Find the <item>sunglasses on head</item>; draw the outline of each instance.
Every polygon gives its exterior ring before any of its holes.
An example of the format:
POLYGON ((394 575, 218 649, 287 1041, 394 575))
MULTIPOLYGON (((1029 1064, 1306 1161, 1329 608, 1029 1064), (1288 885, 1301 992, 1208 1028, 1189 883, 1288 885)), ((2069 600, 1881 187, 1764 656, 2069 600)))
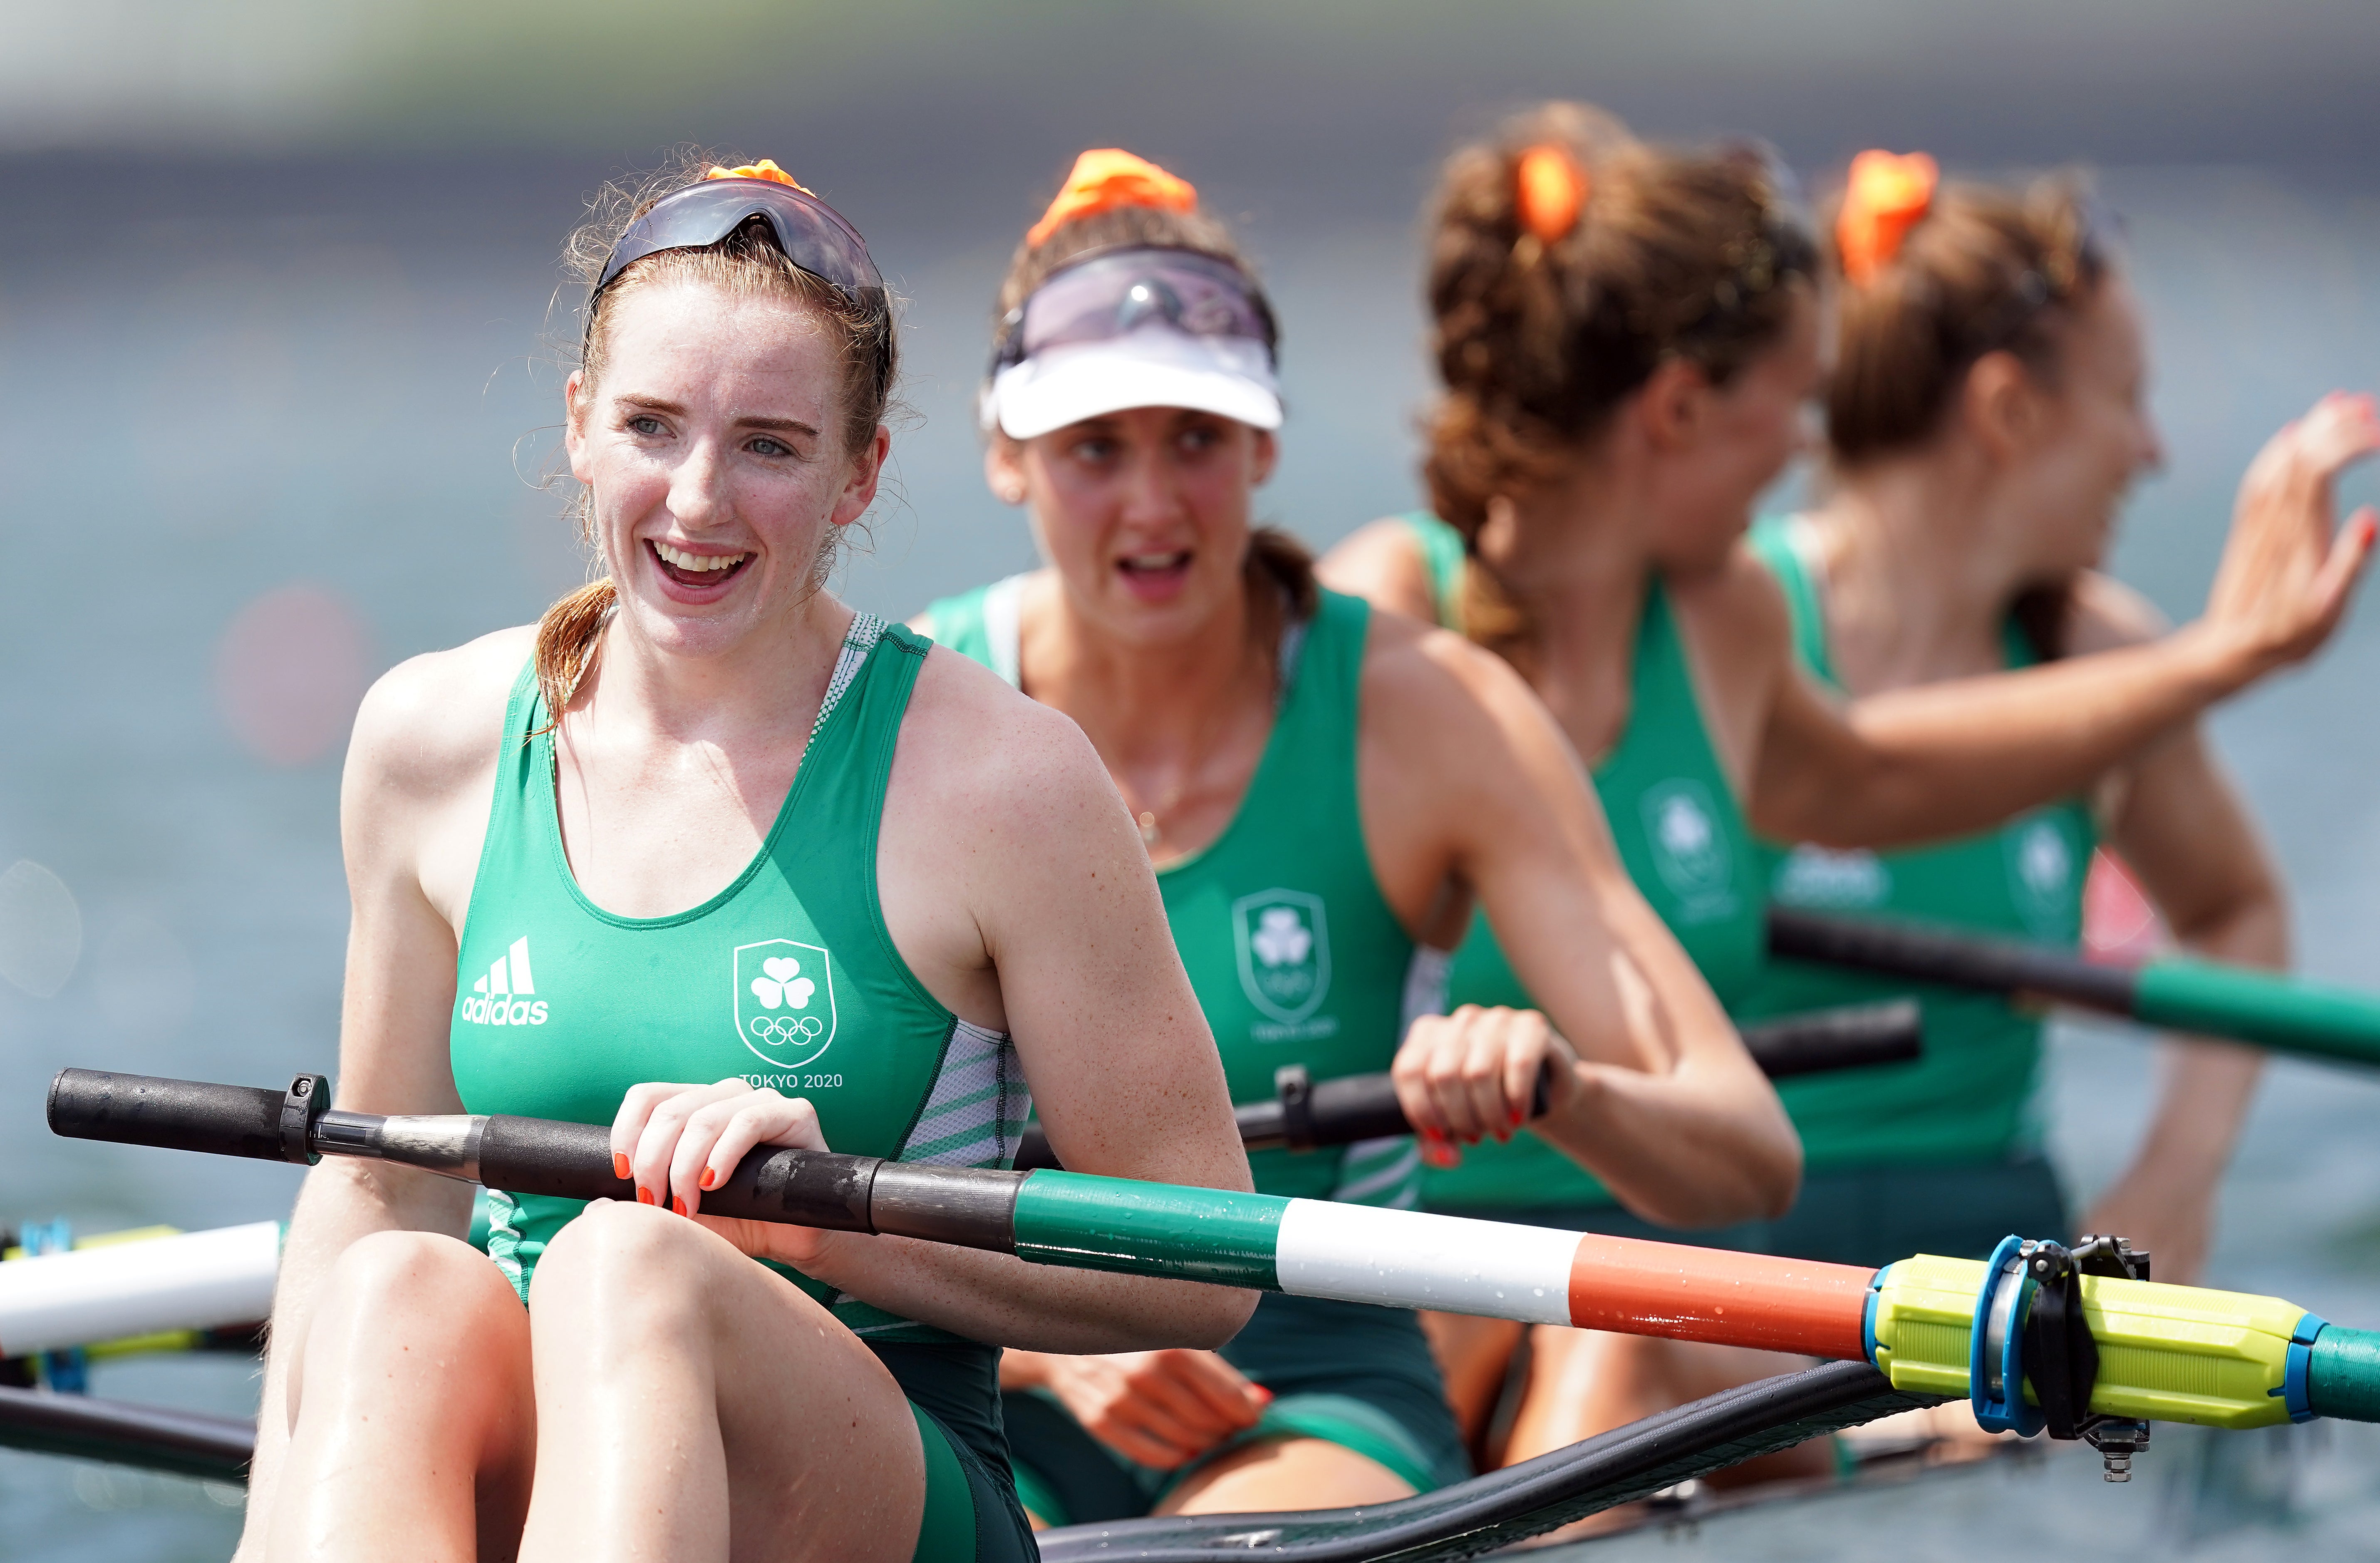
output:
POLYGON ((838 213, 818 199, 792 187, 761 178, 710 178, 662 198, 631 224, 613 246, 592 293, 597 297, 635 261, 665 250, 704 248, 716 245, 755 217, 765 219, 777 247, 796 268, 835 287, 856 305, 880 303, 885 287, 859 234, 838 213))

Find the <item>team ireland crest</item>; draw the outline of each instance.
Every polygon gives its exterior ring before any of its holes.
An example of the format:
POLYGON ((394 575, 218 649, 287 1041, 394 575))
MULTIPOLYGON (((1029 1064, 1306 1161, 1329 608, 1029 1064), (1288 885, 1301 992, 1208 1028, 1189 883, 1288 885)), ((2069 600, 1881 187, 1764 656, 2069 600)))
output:
POLYGON ((832 1042, 836 1017, 829 951, 823 947, 783 939, 739 946, 735 951, 735 1010, 738 1033, 752 1052, 780 1070, 801 1068, 820 1057, 832 1042))
POLYGON ((1689 920, 1699 921, 1733 910, 1731 854, 1710 794, 1697 780, 1679 777, 1651 787, 1639 798, 1644 827, 1658 874, 1681 902, 1681 909, 1689 920))
POLYGON ((1305 892, 1276 889, 1240 898, 1232 908, 1240 977, 1248 999, 1260 1012, 1277 1022, 1293 1024, 1311 1015, 1326 996, 1331 973, 1325 906, 1320 897, 1305 892))

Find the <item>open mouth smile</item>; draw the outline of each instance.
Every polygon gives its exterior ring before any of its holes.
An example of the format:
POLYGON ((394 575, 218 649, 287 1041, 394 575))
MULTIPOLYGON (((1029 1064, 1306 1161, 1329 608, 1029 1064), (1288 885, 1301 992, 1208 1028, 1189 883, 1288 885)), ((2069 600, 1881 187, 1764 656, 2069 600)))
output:
POLYGON ((755 555, 748 551, 727 553, 699 553, 650 539, 646 540, 649 552, 662 574, 674 584, 692 589, 706 589, 722 586, 735 576, 755 555))

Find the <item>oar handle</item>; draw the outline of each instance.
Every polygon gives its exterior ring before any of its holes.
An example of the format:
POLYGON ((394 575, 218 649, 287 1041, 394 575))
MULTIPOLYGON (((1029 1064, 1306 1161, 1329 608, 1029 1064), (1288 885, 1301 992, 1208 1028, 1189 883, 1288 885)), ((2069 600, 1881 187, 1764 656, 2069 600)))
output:
POLYGON ((1740 1034, 1745 1048, 1765 1074, 1772 1080, 1916 1060, 1923 1054, 1922 1008, 1914 1000, 1900 1000, 1812 1012, 1742 1026, 1740 1034))
MULTIPOLYGON (((283 1134, 284 1110, 291 1093, 222 1084, 68 1068, 55 1078, 47 1101, 47 1121, 55 1133, 71 1137, 270 1160, 310 1159, 302 1136, 294 1156, 283 1134)), ((321 1088, 308 1084, 309 1097, 321 1088)))
MULTIPOLYGON (((1922 1012, 1915 1000, 1900 1000, 1818 1011, 1746 1025, 1740 1036, 1755 1062, 1771 1080, 1914 1060, 1922 1055, 1922 1012)), ((1390 1075, 1385 1072, 1325 1080, 1305 1087, 1302 1097, 1293 1093, 1237 1106, 1234 1116, 1244 1145, 1250 1150, 1334 1146, 1411 1133, 1390 1075)), ((1033 1122, 1025 1130, 1014 1164, 1020 1169, 1061 1168, 1039 1123, 1033 1122)), ((1546 1111, 1548 1084, 1541 1077, 1530 1109, 1533 1119, 1546 1111)))
MULTIPOLYGON (((606 1126, 505 1116, 386 1117, 324 1109, 314 1105, 328 1098, 320 1076, 303 1076, 285 1092, 70 1069, 55 1079, 47 1105, 50 1128, 59 1135, 257 1158, 309 1162, 326 1153, 394 1162, 524 1194, 579 1199, 634 1199, 635 1185, 617 1178, 606 1126), (296 1100, 306 1114, 295 1152, 285 1147, 283 1132, 296 1100)), ((856 1231, 888 1232, 963 1245, 1013 1252, 1012 1213, 1022 1174, 990 1169, 959 1169, 788 1148, 761 1147, 747 1155, 722 1185, 701 1197, 707 1214, 856 1231)))

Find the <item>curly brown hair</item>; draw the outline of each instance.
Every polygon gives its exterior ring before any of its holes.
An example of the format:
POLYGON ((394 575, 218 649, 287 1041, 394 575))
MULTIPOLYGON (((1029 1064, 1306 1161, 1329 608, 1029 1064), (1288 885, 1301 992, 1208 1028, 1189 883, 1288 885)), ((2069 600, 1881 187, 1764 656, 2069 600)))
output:
POLYGON ((1788 208, 1772 163, 1749 145, 1690 153, 1635 141, 1618 119, 1587 105, 1557 101, 1513 116, 1491 138, 1459 148, 1444 164, 1429 220, 1427 299, 1433 323, 1432 350, 1443 391, 1429 422, 1425 478, 1438 515, 1475 539, 1492 500, 1540 485, 1668 358, 1685 357, 1722 384, 1779 337, 1791 317, 1795 282, 1813 279, 1815 249, 1788 208), (1586 198, 1571 229, 1548 243, 1525 227, 1518 171, 1524 153, 1546 145, 1562 150, 1584 176, 1586 198))

